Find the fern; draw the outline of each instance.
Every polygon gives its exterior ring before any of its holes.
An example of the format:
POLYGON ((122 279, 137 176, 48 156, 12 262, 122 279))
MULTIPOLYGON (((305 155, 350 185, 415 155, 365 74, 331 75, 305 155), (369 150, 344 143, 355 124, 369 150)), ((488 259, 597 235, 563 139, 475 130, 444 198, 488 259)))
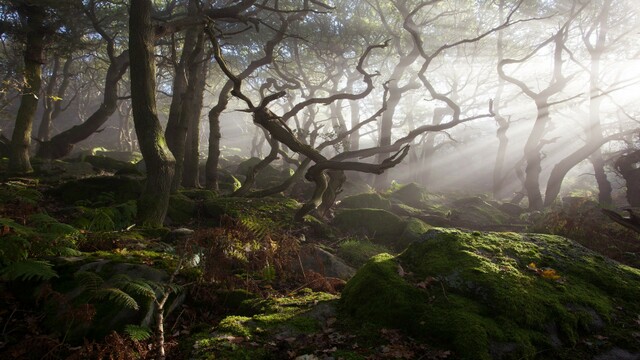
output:
POLYGON ((74 276, 80 286, 90 293, 95 294, 102 285, 103 285, 104 281, 101 276, 93 272, 79 271, 74 276))
POLYGON ((126 325, 124 331, 131 340, 137 341, 141 341, 149 339, 151 337, 152 333, 149 327, 130 324, 126 325))
POLYGON ((147 281, 139 279, 132 280, 125 275, 117 275, 108 281, 116 287, 130 294, 138 295, 146 298, 153 299, 156 297, 156 293, 147 281))
POLYGON ((49 262, 45 261, 28 259, 24 259, 10 264, 0 271, 0 276, 9 280, 23 280, 27 281, 34 280, 48 280, 58 276, 49 262))
POLYGON ((105 299, 114 303, 120 306, 129 308, 135 310, 139 310, 139 306, 136 300, 131 296, 122 290, 118 288, 112 287, 108 287, 99 289, 95 294, 95 298, 101 300, 105 299))
POLYGON ((103 209, 97 209, 88 227, 92 231, 98 232, 115 231, 116 226, 111 216, 103 209))
POLYGON ((34 214, 29 217, 29 221, 31 225, 35 227, 38 231, 50 236, 57 238, 60 237, 76 237, 79 235, 79 231, 72 226, 67 224, 61 223, 52 217, 48 215, 43 213, 34 214))
POLYGON ((245 226, 248 230, 252 232, 257 239, 262 239, 267 236, 270 232, 270 226, 263 221, 260 220, 253 216, 249 215, 247 216, 243 216, 240 220, 241 224, 245 226))

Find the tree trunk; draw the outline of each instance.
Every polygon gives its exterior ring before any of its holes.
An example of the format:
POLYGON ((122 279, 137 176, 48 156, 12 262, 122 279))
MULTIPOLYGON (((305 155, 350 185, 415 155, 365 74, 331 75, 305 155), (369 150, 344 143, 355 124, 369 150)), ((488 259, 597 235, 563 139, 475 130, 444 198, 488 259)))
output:
POLYGON ((526 161, 524 186, 526 191, 530 210, 541 210, 544 206, 540 187, 539 180, 541 172, 541 162, 542 158, 541 151, 541 143, 546 130, 546 126, 549 120, 549 109, 547 99, 536 100, 537 116, 532 130, 525 145, 524 154, 526 161))
MULTIPOLYGON (((403 92, 395 85, 391 85, 389 92, 389 98, 387 102, 387 109, 383 114, 380 122, 379 139, 379 147, 385 147, 391 145, 391 135, 393 124, 393 120, 396 109, 401 99, 403 92)), ((374 187, 378 189, 383 189, 389 186, 388 175, 384 173, 375 177, 375 183, 374 187)), ((379 162, 388 156, 388 153, 380 153, 377 158, 379 162)), ((394 84, 398 82, 393 82, 394 84)))
POLYGON ((200 61, 199 65, 194 74, 189 77, 195 81, 193 95, 187 99, 187 105, 192 111, 188 111, 188 127, 182 177, 182 185, 186 187, 195 188, 200 187, 199 177, 200 149, 200 121, 204 92, 206 85, 206 79, 208 68, 206 61, 200 61))
MULTIPOLYGON (((351 129, 358 125, 360 120, 359 117, 360 110, 359 101, 349 101, 350 109, 350 113, 351 129)), ((349 150, 358 150, 360 147, 360 136, 359 131, 355 131, 350 135, 349 140, 350 141, 349 150)))
POLYGON ((17 114, 11 141, 11 150, 9 158, 8 171, 14 173, 27 173, 32 171, 29 155, 32 127, 39 100, 38 99, 41 87, 41 74, 44 61, 44 53, 46 32, 44 27, 45 11, 42 7, 35 5, 25 5, 20 12, 20 16, 26 18, 27 33, 24 54, 24 77, 25 83, 22 93, 20 105, 17 114))
POLYGON ((627 200, 632 207, 640 207, 640 150, 636 150, 631 153, 620 157, 615 162, 615 166, 618 171, 625 180, 627 189, 627 200))
MULTIPOLYGON (((608 0, 603 3, 601 12, 598 17, 598 22, 595 26, 599 26, 595 46, 586 44, 591 56, 590 83, 590 90, 589 127, 587 132, 588 142, 599 143, 603 138, 600 117, 600 110, 602 99, 599 88, 600 64, 602 54, 605 50, 607 40, 609 11, 612 1, 608 0)), ((590 157, 599 191, 598 198, 600 204, 606 206, 612 204, 612 187, 610 182, 608 181, 604 166, 605 164, 600 147, 590 157)), ((586 38, 585 41, 590 41, 586 38)))
POLYGON ((206 164, 206 188, 216 191, 219 191, 218 177, 218 166, 220 154, 220 141, 221 137, 220 122, 220 116, 229 103, 233 86, 232 82, 229 79, 225 84, 221 90, 218 99, 218 103, 209 111, 208 116, 210 130, 209 139, 208 156, 206 164))
POLYGON ((52 137, 50 141, 42 142, 36 154, 37 157, 48 159, 57 159, 68 155, 72 150, 75 144, 84 140, 100 129, 117 109, 118 95, 118 83, 126 71, 129 65, 129 51, 125 51, 113 59, 109 65, 105 80, 103 101, 100 107, 85 121, 82 124, 74 126, 52 137))
POLYGON ((156 227, 163 225, 168 206, 171 182, 174 172, 175 161, 166 144, 163 134, 161 125, 157 116, 155 95, 156 87, 155 79, 154 42, 154 33, 151 23, 151 15, 152 7, 151 0, 132 0, 130 9, 129 46, 131 57, 130 75, 131 81, 131 95, 134 123, 140 147, 147 169, 147 178, 146 183, 138 203, 138 220, 140 225, 156 227))

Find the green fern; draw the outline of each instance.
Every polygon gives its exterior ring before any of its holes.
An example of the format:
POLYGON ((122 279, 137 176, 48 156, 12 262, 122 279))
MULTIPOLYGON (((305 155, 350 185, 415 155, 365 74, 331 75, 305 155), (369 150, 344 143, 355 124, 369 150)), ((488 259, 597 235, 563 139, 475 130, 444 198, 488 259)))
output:
POLYGON ((152 332, 150 328, 146 326, 142 326, 130 324, 125 326, 124 332, 128 335, 131 340, 137 341, 141 341, 149 339, 152 335, 152 332))
POLYGON ((58 276, 54 270, 52 264, 46 261, 28 259, 24 259, 10 264, 0 271, 0 277, 10 280, 23 280, 27 281, 34 280, 48 280, 58 276))
POLYGON ((57 220, 52 217, 48 215, 43 213, 34 214, 29 217, 29 222, 38 232, 42 232, 48 236, 57 238, 60 237, 76 237, 79 235, 79 231, 77 229, 70 225, 58 222, 57 220))
POLYGON ((95 294, 95 298, 99 300, 106 300, 111 301, 116 304, 120 306, 129 308, 135 310, 139 310, 139 306, 136 300, 131 296, 122 290, 118 288, 112 287, 108 287, 99 289, 95 294))
POLYGON ((116 227, 114 221, 105 209, 97 209, 88 227, 90 231, 99 232, 115 231, 116 227))
POLYGON ((151 283, 142 279, 137 279, 133 280, 127 276, 123 274, 117 274, 112 277, 109 281, 114 286, 130 294, 138 295, 146 298, 153 299, 156 297, 156 293, 149 283, 151 283))
POLYGON ((257 239, 262 239, 270 233, 270 226, 264 222, 254 216, 248 215, 250 216, 243 216, 240 220, 241 224, 245 226, 248 230, 252 232, 257 239))
POLYGON ((84 271, 76 272, 74 276, 78 283, 80 287, 82 287, 91 294, 95 294, 104 283, 103 278, 99 275, 93 272, 84 271))

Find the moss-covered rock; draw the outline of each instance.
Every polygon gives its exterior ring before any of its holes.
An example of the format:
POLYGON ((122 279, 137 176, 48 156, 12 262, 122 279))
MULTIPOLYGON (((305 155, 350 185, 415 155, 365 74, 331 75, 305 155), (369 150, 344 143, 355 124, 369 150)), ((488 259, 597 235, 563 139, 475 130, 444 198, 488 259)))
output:
POLYGON ((393 243, 393 248, 400 251, 405 249, 408 246, 415 241, 419 240, 428 230, 432 228, 430 225, 419 219, 414 218, 410 218, 407 222, 404 230, 398 239, 398 240, 393 243))
POLYGON ((51 190, 51 194, 68 204, 74 204, 80 201, 82 205, 104 206, 116 203, 120 203, 139 198, 142 188, 140 181, 126 177, 114 176, 104 176, 100 177, 94 177, 66 182, 57 188, 51 190))
POLYGON ((473 228, 484 228, 497 225, 502 225, 509 222, 509 216, 502 211, 488 203, 488 202, 479 197, 471 197, 467 198, 459 199, 451 203, 452 210, 449 218, 455 225, 473 228))
POLYGON ((354 234, 359 234, 380 239, 391 239, 400 236, 406 227, 406 222, 401 218, 385 210, 379 209, 372 209, 363 208, 359 209, 343 209, 338 212, 331 223, 343 231, 354 234))
POLYGON ((640 271, 607 259, 567 239, 558 236, 531 234, 467 232, 456 230, 432 229, 399 256, 381 255, 376 256, 348 282, 342 294, 342 314, 359 321, 400 328, 415 336, 438 340, 454 350, 457 356, 463 359, 520 358, 533 359, 539 351, 574 345, 582 334, 594 331, 613 339, 617 336, 624 342, 624 335, 619 335, 619 326, 610 326, 624 308, 625 313, 637 313, 640 309, 637 300, 640 295, 640 271))
POLYGON ((124 172, 133 174, 137 174, 142 175, 137 171, 135 163, 122 161, 103 155, 89 155, 84 158, 84 161, 90 163, 94 168, 111 172, 124 172))
POLYGON ((197 205, 195 201, 181 193, 176 194, 172 194, 170 197, 169 204, 167 212, 168 217, 172 223, 180 224, 184 224, 188 222, 193 219, 196 214, 197 205))
POLYGON ((245 346, 238 346, 228 342, 231 337, 240 337, 260 342, 264 347, 269 348, 268 342, 272 339, 290 338, 294 339, 299 336, 319 331, 329 317, 335 317, 335 302, 337 296, 325 293, 306 291, 309 289, 304 289, 299 292, 290 296, 265 300, 254 300, 254 308, 260 309, 259 313, 251 316, 245 316, 233 315, 223 318, 215 328, 213 333, 204 333, 199 335, 194 344, 190 358, 197 359, 274 359, 283 357, 271 354, 270 356, 267 351, 258 351, 254 348, 245 346))
POLYGON ((342 208, 348 208, 352 209, 363 208, 370 208, 387 210, 391 210, 391 202, 377 193, 363 193, 355 195, 346 197, 342 199, 339 205, 342 208))
POLYGON ((221 197, 208 200, 204 203, 205 212, 214 219, 214 222, 219 222, 220 218, 224 215, 240 220, 243 224, 253 229, 262 231, 266 230, 289 229, 295 224, 294 219, 294 215, 300 205, 297 201, 285 198, 237 198, 221 197))

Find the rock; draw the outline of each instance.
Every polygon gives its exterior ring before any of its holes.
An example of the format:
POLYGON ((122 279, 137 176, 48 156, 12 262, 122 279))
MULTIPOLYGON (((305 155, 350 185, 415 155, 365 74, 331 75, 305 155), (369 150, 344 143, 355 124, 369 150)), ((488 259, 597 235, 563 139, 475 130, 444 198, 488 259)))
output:
POLYGON ((346 197, 340 201, 339 206, 341 208, 348 208, 352 209, 359 208, 371 208, 376 209, 391 210, 391 202, 377 193, 363 193, 361 194, 346 197))
POLYGON ((393 199, 407 205, 417 208, 423 208, 425 204, 425 201, 428 196, 427 190, 415 183, 410 183, 402 186, 390 194, 391 199, 393 199))
MULTIPOLYGON (((355 273, 355 269, 346 264, 343 260, 314 244, 305 244, 300 249, 300 261, 305 272, 306 271, 311 270, 325 277, 331 277, 346 280, 350 279, 355 273)), ((291 267, 296 268, 295 264, 291 267)))
POLYGON ((602 354, 598 355, 593 358, 595 360, 640 360, 640 353, 632 353, 626 350, 616 347, 602 354))
POLYGON ((432 227, 420 219, 412 218, 407 221, 406 226, 404 230, 397 241, 392 244, 393 248, 399 251, 403 250, 412 243, 420 239, 424 233, 428 231, 432 227))
POLYGON ((167 212, 167 216, 170 220, 172 224, 183 224, 187 223, 195 217, 197 207, 196 202, 183 194, 179 193, 177 194, 173 194, 170 196, 168 209, 167 212))
POLYGON ((352 320, 401 329, 413 336, 439 341, 462 359, 534 358, 540 351, 555 347, 572 348, 582 336, 593 332, 608 337, 619 336, 620 327, 611 322, 640 311, 637 299, 640 294, 640 270, 619 264, 564 238, 552 235, 472 232, 450 229, 431 229, 396 257, 387 254, 375 255, 347 284, 341 295, 342 315, 352 320))
POLYGON ((450 220, 455 224, 459 226, 484 229, 493 225, 502 225, 508 222, 508 218, 504 213, 488 203, 484 200, 478 197, 471 197, 457 200, 451 204, 451 211, 450 220))
POLYGON ((396 215, 381 209, 343 209, 338 212, 331 223, 343 231, 353 233, 360 234, 375 238, 385 238, 400 237, 406 226, 406 222, 396 215))
POLYGON ((498 206, 497 208, 506 214, 512 217, 517 218, 522 214, 524 213, 525 209, 516 204, 507 202, 508 203, 503 203, 499 205, 498 206))
POLYGON ((176 244, 180 242, 184 241, 194 234, 194 230, 193 230, 186 228, 179 228, 172 230, 167 234, 165 236, 163 240, 165 242, 171 244, 176 244))
POLYGON ((86 203, 92 203, 96 202, 102 205, 109 205, 138 199, 142 190, 142 184, 137 180, 126 177, 114 176, 101 176, 82 179, 67 182, 55 189, 51 190, 51 193, 67 204, 73 204, 79 201, 86 203))

